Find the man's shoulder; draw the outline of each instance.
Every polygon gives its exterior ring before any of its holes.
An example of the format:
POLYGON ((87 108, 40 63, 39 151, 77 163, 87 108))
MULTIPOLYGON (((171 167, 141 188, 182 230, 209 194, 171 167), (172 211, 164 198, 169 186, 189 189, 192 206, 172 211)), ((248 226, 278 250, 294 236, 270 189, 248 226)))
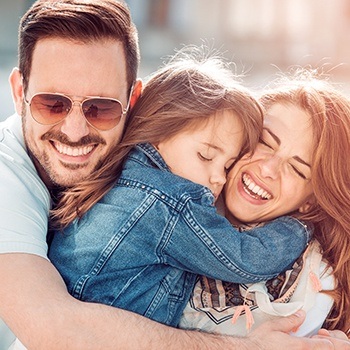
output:
POLYGON ((22 122, 20 116, 15 114, 0 123, 0 162, 24 163, 32 166, 32 163, 28 154, 25 144, 22 129, 22 122))
POLYGON ((10 151, 18 151, 18 149, 25 151, 25 146, 23 134, 22 129, 22 123, 21 118, 15 114, 0 122, 0 143, 1 151, 8 149, 10 153, 10 151))
POLYGON ((27 193, 29 194, 34 188, 38 197, 40 192, 41 193, 46 206, 48 202, 47 196, 48 197, 47 189, 42 182, 30 157, 27 151, 23 137, 21 116, 14 115, 0 123, 0 163, 2 180, 1 189, 2 194, 8 193, 8 200, 12 200, 11 193, 15 193, 15 190, 22 194, 27 193), (25 190, 28 186, 30 191, 25 190))

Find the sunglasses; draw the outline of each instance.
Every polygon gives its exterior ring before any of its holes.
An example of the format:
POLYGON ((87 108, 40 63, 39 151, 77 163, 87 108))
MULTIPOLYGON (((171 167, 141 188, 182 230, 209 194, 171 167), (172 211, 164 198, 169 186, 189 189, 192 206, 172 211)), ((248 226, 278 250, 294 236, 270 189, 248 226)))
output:
POLYGON ((118 125, 122 117, 126 114, 129 107, 130 97, 126 108, 124 110, 121 102, 113 98, 95 97, 86 98, 82 101, 75 101, 68 96, 58 93, 48 93, 42 92, 33 95, 28 102, 24 97, 24 102, 29 106, 31 114, 34 120, 40 124, 45 125, 54 125, 60 123, 72 111, 74 104, 79 105, 82 113, 90 125, 101 131, 109 130, 118 125))

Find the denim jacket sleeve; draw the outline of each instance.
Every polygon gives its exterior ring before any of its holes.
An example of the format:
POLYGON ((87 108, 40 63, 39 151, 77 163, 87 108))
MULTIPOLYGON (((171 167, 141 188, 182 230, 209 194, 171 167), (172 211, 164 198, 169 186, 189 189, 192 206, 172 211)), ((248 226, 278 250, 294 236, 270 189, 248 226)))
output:
POLYGON ((182 210, 175 225, 169 229, 168 238, 165 242, 163 251, 165 262, 185 270, 215 278, 238 283, 251 283, 269 279, 276 276, 283 271, 289 268, 306 247, 310 239, 310 232, 308 226, 293 217, 288 216, 280 217, 261 226, 242 232, 234 228, 227 220, 216 213, 215 207, 206 206, 189 200, 182 210))

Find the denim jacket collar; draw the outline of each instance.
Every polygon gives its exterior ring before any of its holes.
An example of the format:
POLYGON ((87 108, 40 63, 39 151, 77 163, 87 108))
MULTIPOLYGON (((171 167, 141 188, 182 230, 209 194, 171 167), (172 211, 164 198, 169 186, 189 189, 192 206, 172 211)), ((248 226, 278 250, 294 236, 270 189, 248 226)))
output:
POLYGON ((155 166, 160 169, 163 170, 170 172, 170 170, 168 166, 160 154, 157 150, 152 144, 148 143, 145 143, 141 144, 137 144, 136 149, 140 150, 142 153, 146 155, 147 159, 141 159, 147 163, 154 163, 151 165, 155 166))

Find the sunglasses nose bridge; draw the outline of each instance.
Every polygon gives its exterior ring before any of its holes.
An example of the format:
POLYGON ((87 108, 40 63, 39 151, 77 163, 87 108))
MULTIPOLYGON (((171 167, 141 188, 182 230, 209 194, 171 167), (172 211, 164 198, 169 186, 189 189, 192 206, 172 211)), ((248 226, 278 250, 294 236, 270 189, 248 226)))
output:
POLYGON ((85 116, 82 109, 82 102, 78 101, 74 101, 73 99, 69 98, 70 104, 67 108, 68 111, 66 116, 61 127, 61 131, 68 136, 70 140, 74 142, 79 140, 83 137, 89 134, 89 125, 90 125, 85 116), (78 106, 79 110, 72 111, 78 106))
POLYGON ((67 115, 71 113, 73 110, 74 106, 77 106, 79 109, 82 116, 86 119, 85 116, 83 109, 83 105, 84 101, 79 101, 70 99, 71 104, 67 109, 67 113, 68 111, 67 115))

